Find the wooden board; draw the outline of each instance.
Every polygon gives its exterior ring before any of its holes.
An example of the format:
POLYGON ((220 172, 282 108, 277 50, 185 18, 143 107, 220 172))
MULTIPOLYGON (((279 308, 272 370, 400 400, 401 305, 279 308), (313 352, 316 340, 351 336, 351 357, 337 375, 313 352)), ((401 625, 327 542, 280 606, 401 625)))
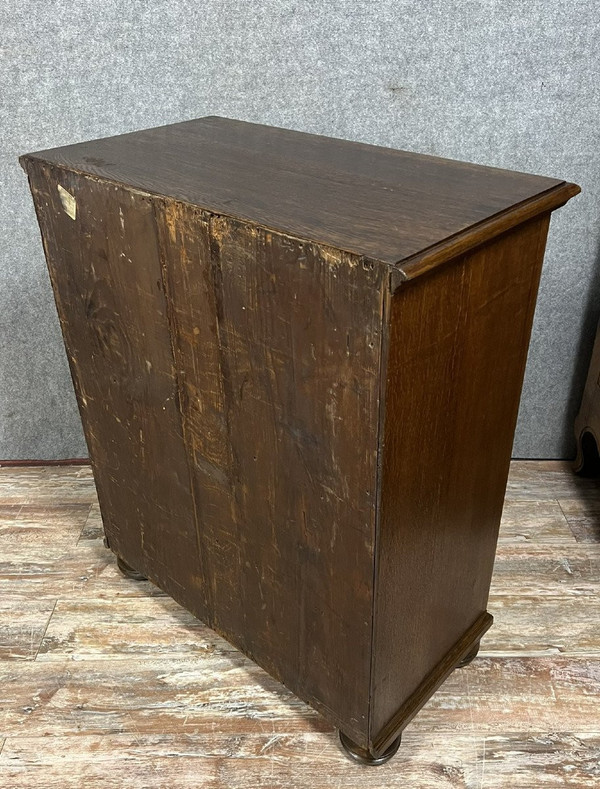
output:
POLYGON ((423 676, 433 672, 442 677, 454 667, 447 657, 449 650, 485 613, 514 431, 549 217, 544 217, 521 227, 446 267, 400 287, 391 298, 390 332, 386 382, 381 508, 377 553, 378 564, 372 683, 373 702, 372 737, 386 739, 401 725, 407 698, 414 694, 418 705, 423 676))
POLYGON ((210 117, 30 154, 22 158, 24 165, 43 160, 69 171, 82 172, 146 192, 187 202, 213 213, 246 220, 251 224, 391 263, 423 253, 452 237, 452 245, 445 257, 456 255, 462 244, 470 245, 522 221, 528 211, 553 210, 579 191, 579 187, 558 180, 258 125, 224 118, 210 117))
POLYGON ((92 459, 107 536, 115 550, 131 564, 155 579, 160 587, 180 600, 183 587, 193 595, 198 586, 195 518, 187 460, 183 443, 173 358, 152 201, 134 192, 69 173, 60 176, 45 164, 31 169, 30 180, 43 237, 49 270, 87 442, 92 459), (63 209, 59 187, 70 194, 77 194, 77 223, 63 209))
POLYGON ((467 668, 453 674, 406 729, 398 757, 383 768, 361 770, 341 754, 332 725, 149 583, 132 582, 117 574, 112 554, 103 547, 90 469, 0 469, 0 513, 11 513, 11 526, 18 530, 22 499, 29 502, 23 525, 29 530, 33 511, 39 519, 36 540, 10 541, 0 558, 0 631, 6 635, 0 655, 0 788, 122 788, 124 777, 133 789, 191 789, 201 783, 211 789, 337 787, 446 789, 454 786, 529 789, 595 788, 600 760, 600 730, 596 713, 600 664, 596 603, 600 589, 600 545, 565 540, 563 532, 540 528, 539 514, 548 505, 559 506, 550 493, 571 491, 572 508, 595 505, 587 485, 578 499, 563 463, 512 463, 508 493, 537 492, 539 499, 519 499, 521 529, 515 535, 510 521, 502 538, 489 601, 497 623, 484 638, 481 656, 467 668), (570 646, 566 651, 532 655, 527 635, 539 643, 570 646), (70 503, 92 509, 79 537, 82 513, 70 503), (531 610, 544 609, 533 631, 531 610), (32 633, 38 655, 28 652, 32 633), (586 585, 579 610, 579 585, 586 585))
POLYGON ((32 164, 30 178, 37 206, 63 330, 98 485, 100 506, 110 546, 129 564, 137 569, 360 742, 367 738, 368 716, 380 370, 385 270, 354 256, 212 216, 185 204, 158 200, 78 175, 32 164), (77 196, 78 228, 62 207, 58 186, 77 196))
POLYGON ((372 548, 374 540, 379 376, 383 291, 381 270, 351 256, 256 229, 226 218, 208 217, 192 207, 165 201, 159 223, 171 313, 185 436, 200 521, 199 550, 209 624, 295 692, 321 709, 329 720, 348 727, 359 740, 365 736, 368 713, 368 686, 372 608, 372 548))

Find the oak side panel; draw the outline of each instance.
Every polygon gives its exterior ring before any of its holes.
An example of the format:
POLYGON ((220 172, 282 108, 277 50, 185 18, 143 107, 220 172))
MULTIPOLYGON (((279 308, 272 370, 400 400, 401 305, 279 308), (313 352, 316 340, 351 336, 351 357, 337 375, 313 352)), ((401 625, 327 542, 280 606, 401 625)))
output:
POLYGON ((378 533, 372 688, 372 741, 393 722, 395 715, 422 683, 472 625, 485 613, 537 290, 549 220, 548 213, 433 272, 400 286, 391 298, 382 456, 381 512, 378 533))
POLYGON ((30 163, 28 172, 60 320, 93 469, 105 530, 113 550, 180 601, 194 595, 199 584, 197 546, 189 472, 180 423, 174 368, 159 257, 153 205, 147 196, 71 173, 58 172, 45 165, 30 163), (60 202, 59 185, 76 200, 75 220, 70 217, 60 202))
POLYGON ((191 206, 165 201, 162 239, 172 313, 186 440, 193 468, 205 586, 210 594, 213 626, 260 665, 357 740, 367 743, 371 630, 380 352, 384 272, 359 258, 258 229, 230 219, 207 216, 191 206))

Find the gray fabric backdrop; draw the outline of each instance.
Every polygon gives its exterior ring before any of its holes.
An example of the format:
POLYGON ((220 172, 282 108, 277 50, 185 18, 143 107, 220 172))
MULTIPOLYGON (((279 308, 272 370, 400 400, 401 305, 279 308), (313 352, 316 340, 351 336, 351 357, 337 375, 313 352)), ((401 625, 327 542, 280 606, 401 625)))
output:
POLYGON ((16 161, 20 153, 211 114, 216 114, 568 179, 580 183, 584 192, 553 217, 514 451, 516 457, 564 457, 572 453, 571 423, 578 404, 598 314, 600 211, 600 79, 600 2, 564 0, 482 0, 478 1, 364 0, 257 1, 243 0, 83 0, 75 3, 62 0, 3 0, 0 17, 0 458, 63 458, 86 453, 26 180, 16 161))

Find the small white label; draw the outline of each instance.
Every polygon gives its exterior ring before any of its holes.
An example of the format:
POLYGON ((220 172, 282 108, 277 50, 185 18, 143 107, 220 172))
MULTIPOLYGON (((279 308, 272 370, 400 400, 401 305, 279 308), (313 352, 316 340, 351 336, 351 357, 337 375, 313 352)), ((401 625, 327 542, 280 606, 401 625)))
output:
POLYGON ((72 220, 76 220, 76 212, 77 206, 75 197, 72 195, 60 185, 58 185, 58 192, 62 206, 65 212, 72 220))

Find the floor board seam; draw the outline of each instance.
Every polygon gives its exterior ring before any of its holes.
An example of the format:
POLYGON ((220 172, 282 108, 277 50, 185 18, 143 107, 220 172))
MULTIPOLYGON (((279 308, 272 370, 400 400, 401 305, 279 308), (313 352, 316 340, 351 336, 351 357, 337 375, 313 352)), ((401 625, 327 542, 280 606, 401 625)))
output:
POLYGON ((58 597, 55 601, 47 621, 42 635, 39 641, 38 645, 33 661, 36 662, 42 645, 45 638, 51 620, 53 616, 58 602, 58 597))
POLYGON ((87 525, 91 515, 93 507, 93 503, 90 502, 88 512, 86 516, 85 520, 81 528, 79 535, 75 544, 75 547, 79 546, 84 531, 87 525))

